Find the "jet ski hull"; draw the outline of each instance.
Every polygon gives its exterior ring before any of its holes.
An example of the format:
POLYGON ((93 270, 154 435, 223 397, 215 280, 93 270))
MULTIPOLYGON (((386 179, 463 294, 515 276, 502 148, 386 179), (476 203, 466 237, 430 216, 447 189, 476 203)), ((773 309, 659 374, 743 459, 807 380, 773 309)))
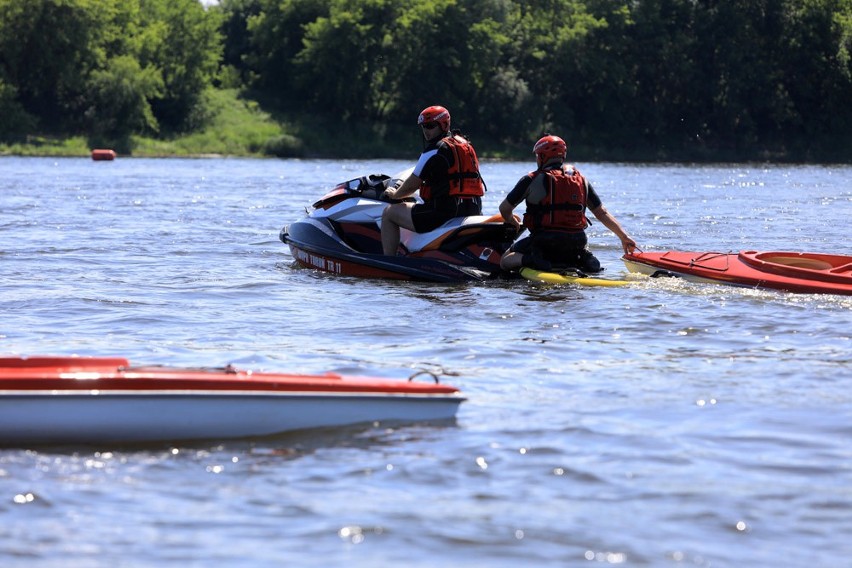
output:
POLYGON ((499 265, 501 256, 511 245, 518 233, 498 215, 455 218, 429 233, 417 233, 402 229, 400 253, 394 256, 382 254, 380 225, 382 212, 389 203, 378 198, 380 193, 367 184, 364 179, 382 179, 387 184, 395 179, 387 176, 370 176, 340 184, 314 204, 308 216, 282 229, 280 239, 287 244, 295 261, 305 267, 343 276, 438 282, 480 281, 498 277, 502 272, 499 265))

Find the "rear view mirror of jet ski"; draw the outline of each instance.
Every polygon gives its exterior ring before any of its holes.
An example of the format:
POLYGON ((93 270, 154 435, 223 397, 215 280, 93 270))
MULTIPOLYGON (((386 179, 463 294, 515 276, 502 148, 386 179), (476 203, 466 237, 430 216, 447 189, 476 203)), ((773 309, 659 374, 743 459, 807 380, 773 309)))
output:
POLYGON ((400 243, 405 255, 387 256, 382 253, 381 228, 382 214, 387 204, 397 202, 387 198, 385 190, 400 186, 411 173, 410 169, 395 175, 371 174, 340 183, 313 204, 307 216, 281 229, 280 239, 288 245, 296 262, 303 266, 345 276, 440 282, 449 282, 492 279, 501 275, 500 258, 518 235, 517 230, 503 221, 501 215, 459 217, 451 219, 433 231, 419 234, 402 228, 400 243))

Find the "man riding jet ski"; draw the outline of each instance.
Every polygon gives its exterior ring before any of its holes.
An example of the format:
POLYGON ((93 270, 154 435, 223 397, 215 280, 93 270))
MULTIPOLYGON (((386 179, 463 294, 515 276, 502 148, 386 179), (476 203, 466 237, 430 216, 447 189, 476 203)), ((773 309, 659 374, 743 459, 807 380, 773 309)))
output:
POLYGON ((452 218, 421 234, 405 228, 400 228, 396 255, 384 255, 382 243, 383 214, 388 206, 402 203, 415 204, 417 199, 408 197, 403 201, 389 197, 410 178, 412 169, 395 175, 371 174, 340 183, 315 203, 306 217, 282 229, 280 237, 289 247, 296 262, 303 266, 345 276, 447 282, 491 279, 501 275, 500 258, 519 234, 516 228, 504 222, 501 216, 470 215, 452 218))
POLYGON ((450 112, 442 106, 431 106, 424 109, 417 118, 424 141, 424 150, 412 172, 399 188, 387 189, 387 196, 392 199, 403 199, 411 196, 418 190, 422 202, 402 202, 390 205, 385 209, 382 219, 382 238, 384 255, 395 255, 399 253, 400 227, 419 233, 431 231, 451 218, 480 215, 482 207, 481 199, 485 191, 485 186, 479 171, 479 162, 472 143, 458 131, 450 132, 450 112))

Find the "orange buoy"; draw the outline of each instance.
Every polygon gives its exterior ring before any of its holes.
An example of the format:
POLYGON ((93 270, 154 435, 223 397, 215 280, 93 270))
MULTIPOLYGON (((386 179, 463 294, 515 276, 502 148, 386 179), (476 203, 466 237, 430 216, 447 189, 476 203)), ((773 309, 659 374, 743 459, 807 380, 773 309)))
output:
POLYGON ((110 161, 115 159, 116 155, 115 151, 111 149, 93 149, 91 152, 91 156, 93 160, 98 161, 110 161))

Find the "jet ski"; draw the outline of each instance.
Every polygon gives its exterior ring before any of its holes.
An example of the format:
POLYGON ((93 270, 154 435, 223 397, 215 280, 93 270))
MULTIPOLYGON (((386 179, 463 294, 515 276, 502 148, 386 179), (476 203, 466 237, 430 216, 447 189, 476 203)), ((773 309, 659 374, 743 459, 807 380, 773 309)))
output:
POLYGON ((387 188, 400 186, 414 168, 395 175, 371 174, 340 183, 313 204, 306 217, 283 228, 279 238, 288 245, 296 262, 305 267, 345 276, 441 282, 475 281, 492 279, 501 275, 500 258, 519 234, 516 229, 504 221, 500 215, 457 217, 428 233, 418 233, 402 228, 400 245, 405 254, 390 257, 383 254, 380 229, 383 209, 389 204, 400 200, 389 200, 383 195, 387 188))

